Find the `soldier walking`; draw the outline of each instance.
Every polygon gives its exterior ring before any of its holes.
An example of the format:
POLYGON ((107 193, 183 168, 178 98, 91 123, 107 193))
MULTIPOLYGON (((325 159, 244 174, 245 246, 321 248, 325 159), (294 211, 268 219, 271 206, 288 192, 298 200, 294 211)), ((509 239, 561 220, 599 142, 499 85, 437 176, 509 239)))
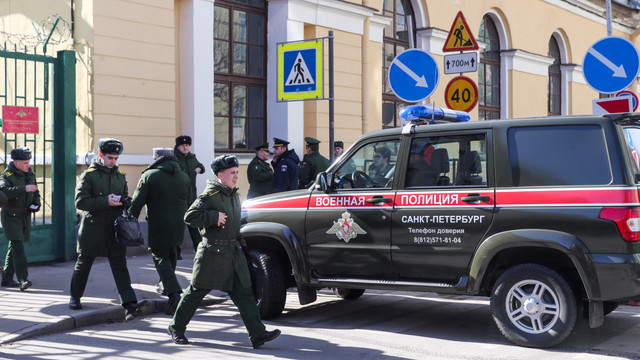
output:
POLYGON ((172 316, 181 297, 182 289, 174 273, 177 265, 177 250, 183 241, 185 224, 183 219, 187 206, 187 201, 189 189, 189 178, 181 169, 176 159, 172 148, 154 148, 154 162, 143 172, 133 196, 130 211, 131 215, 137 218, 143 206, 147 206, 148 236, 148 246, 151 252, 156 269, 160 277, 160 282, 168 297, 168 306, 165 313, 172 316))
POLYGON ((186 290, 178 306, 168 330, 175 344, 189 344, 185 334, 186 328, 202 299, 213 289, 227 292, 239 311, 248 333, 254 349, 279 336, 280 330, 267 331, 262 322, 252 290, 251 280, 246 259, 242 249, 247 244, 239 237, 241 208, 236 186, 238 178, 238 161, 235 156, 223 155, 214 159, 210 166, 217 179, 208 182, 206 189, 190 207, 185 214, 185 223, 205 229, 204 238, 199 246, 195 257, 191 284, 186 290))
POLYGON ((32 213, 39 211, 41 204, 40 194, 36 184, 35 175, 30 167, 31 151, 28 147, 19 147, 11 151, 11 162, 0 178, 0 189, 8 198, 7 204, 2 209, 0 217, 5 236, 9 243, 2 275, 1 286, 6 287, 18 287, 22 292, 33 285, 28 278, 27 260, 24 249, 24 243, 30 239, 32 213), (12 280, 15 272, 18 282, 12 280))
MULTIPOLYGON (((184 135, 176 137, 174 150, 175 156, 182 171, 188 175, 190 180, 187 202, 187 207, 193 203, 197 196, 196 179, 197 174, 202 174, 206 170, 203 164, 199 162, 194 154, 189 151, 192 144, 192 140, 190 136, 184 135)), ((188 229, 194 250, 197 249, 199 243, 202 239, 199 229, 189 226, 188 229)), ((178 247, 177 252, 179 261, 181 258, 181 249, 178 247)))
POLYGON ((305 137, 306 145, 306 153, 300 163, 299 178, 299 187, 302 189, 307 188, 310 184, 314 182, 317 175, 319 173, 326 170, 330 165, 330 161, 319 153, 319 145, 320 141, 311 137, 305 137))
POLYGON ((250 163, 247 169, 247 175, 250 186, 247 197, 248 199, 259 196, 269 194, 273 180, 273 171, 267 161, 269 158, 269 144, 268 142, 256 147, 255 146, 256 154, 250 163))
POLYGON ((271 162, 274 171, 274 175, 272 185, 272 193, 298 189, 299 158, 294 149, 288 150, 289 141, 273 137, 274 156, 271 162))
POLYGON ((77 251, 78 255, 71 281, 70 288, 71 299, 68 307, 73 310, 78 310, 82 308, 80 300, 84 293, 92 265, 96 257, 107 257, 118 291, 121 303, 125 310, 125 321, 141 315, 150 302, 146 300, 138 302, 132 286, 126 262, 126 248, 115 241, 115 233, 114 222, 116 218, 123 210, 123 202, 127 199, 128 191, 125 173, 119 170, 117 164, 118 159, 123 150, 123 145, 120 141, 115 139, 103 138, 98 141, 99 153, 99 158, 94 160, 88 169, 81 174, 76 191, 75 200, 76 208, 82 212, 77 242, 77 251))

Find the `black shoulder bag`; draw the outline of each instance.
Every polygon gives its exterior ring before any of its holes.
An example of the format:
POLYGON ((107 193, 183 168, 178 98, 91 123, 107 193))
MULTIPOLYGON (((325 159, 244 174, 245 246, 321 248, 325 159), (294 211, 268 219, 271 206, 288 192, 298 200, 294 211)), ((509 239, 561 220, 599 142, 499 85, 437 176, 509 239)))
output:
POLYGON ((118 244, 122 246, 137 246, 144 245, 144 238, 137 218, 131 216, 128 210, 124 210, 122 214, 117 217, 114 223, 115 229, 115 238, 118 244))

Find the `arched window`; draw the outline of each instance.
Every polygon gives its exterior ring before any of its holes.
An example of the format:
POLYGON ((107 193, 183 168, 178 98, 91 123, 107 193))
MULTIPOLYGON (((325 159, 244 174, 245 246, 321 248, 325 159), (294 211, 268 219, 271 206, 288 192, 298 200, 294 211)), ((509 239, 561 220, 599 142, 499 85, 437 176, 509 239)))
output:
POLYGON ((216 0, 214 10, 214 120, 215 124, 214 145, 216 151, 224 152, 233 151, 253 151, 254 147, 264 143, 266 136, 266 83, 267 73, 266 69, 267 47, 267 6, 264 0, 216 0))
POLYGON ((494 23, 490 16, 485 15, 481 22, 478 39, 487 45, 480 54, 480 59, 478 69, 479 111, 479 120, 485 120, 496 119, 500 118, 500 43, 497 31, 494 23))
POLYGON ((562 88, 561 75, 561 61, 560 50, 557 41, 553 35, 550 39, 548 47, 548 57, 554 59, 554 63, 549 66, 548 71, 548 115, 561 115, 561 92, 562 88))
MULTIPOLYGON (((414 21, 413 10, 410 4, 409 0, 384 0, 383 14, 392 18, 391 23, 385 27, 384 32, 383 59, 383 92, 382 99, 383 103, 382 116, 382 128, 396 127, 400 125, 400 121, 397 117, 399 107, 408 105, 397 98, 392 91, 387 78, 389 68, 393 59, 399 54, 410 47, 409 40, 409 21, 414 21)), ((412 28, 416 27, 414 22, 412 28)))

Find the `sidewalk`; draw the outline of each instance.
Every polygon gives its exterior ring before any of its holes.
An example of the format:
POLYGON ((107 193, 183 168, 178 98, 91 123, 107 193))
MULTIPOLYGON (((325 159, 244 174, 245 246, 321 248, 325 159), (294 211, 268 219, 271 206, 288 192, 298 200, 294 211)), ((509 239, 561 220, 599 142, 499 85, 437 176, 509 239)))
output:
MULTIPOLYGON (((0 345, 33 337, 103 322, 124 321, 124 308, 120 305, 116 286, 106 258, 97 258, 92 268, 82 303, 83 309, 74 311, 68 308, 69 298, 69 285, 75 261, 29 265, 29 278, 34 285, 22 293, 18 288, 0 288, 0 345)), ((155 287, 159 279, 150 254, 136 249, 134 255, 126 257, 133 287, 139 300, 148 299, 151 304, 147 309, 147 313, 164 312, 167 305, 167 297, 156 294, 155 287)), ((176 273, 183 289, 187 287, 191 278, 194 251, 190 247, 182 250, 183 260, 178 260, 176 273)), ((228 299, 224 292, 212 291, 203 301, 201 306, 220 303, 228 299)))

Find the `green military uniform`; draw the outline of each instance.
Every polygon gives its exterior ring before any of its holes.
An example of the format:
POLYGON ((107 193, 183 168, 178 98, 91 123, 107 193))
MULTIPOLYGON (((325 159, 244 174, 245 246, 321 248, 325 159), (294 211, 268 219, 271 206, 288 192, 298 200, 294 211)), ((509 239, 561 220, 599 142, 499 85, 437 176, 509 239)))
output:
MULTIPOLYGON (((273 170, 267 161, 263 160, 258 156, 256 155, 249 164, 247 171, 247 175, 250 186, 248 193, 247 198, 251 198, 268 194, 270 193, 273 180, 273 170)), ((269 142, 256 147, 256 151, 269 151, 269 142)))
MULTIPOLYGON (((174 150, 175 156, 180 167, 189 177, 189 189, 188 193, 187 206, 191 205, 197 196, 196 177, 197 174, 195 170, 197 168, 201 168, 201 175, 206 170, 203 164, 199 162, 194 154, 190 152, 186 155, 181 153, 178 149, 176 144, 174 150)), ((202 239, 198 229, 190 226, 189 225, 188 229, 193 245, 194 249, 197 249, 198 244, 202 239)), ((181 138, 187 138, 185 137, 179 137, 176 140, 177 143, 181 138)), ((190 137, 188 142, 190 145, 190 137)))
POLYGON ((26 192, 26 185, 36 185, 36 179, 34 174, 30 168, 27 173, 16 169, 14 162, 11 162, 0 178, 0 189, 4 192, 8 199, 7 205, 1 209, 1 221, 5 236, 9 243, 2 275, 2 279, 13 279, 14 271, 19 281, 28 279, 27 261, 24 249, 24 242, 29 241, 31 228, 31 217, 32 211, 39 208, 41 204, 41 200, 39 191, 31 192, 26 192), (31 204, 35 207, 30 210, 31 204))
MULTIPOLYGON (((305 154, 299 165, 300 168, 299 173, 299 186, 301 189, 306 187, 314 181, 318 173, 326 170, 330 165, 330 161, 324 157, 323 157, 317 150, 309 154, 305 154)), ((305 137, 305 141, 307 142, 307 146, 315 145, 316 150, 320 140, 309 137, 305 137)))
POLYGON ((241 248, 244 244, 244 240, 238 238, 241 220, 241 206, 237 192, 237 188, 231 189, 216 181, 210 181, 206 189, 191 206, 185 214, 185 222, 203 229, 204 240, 199 246, 194 261, 193 274, 191 284, 186 290, 180 302, 169 328, 174 332, 183 333, 201 301, 212 289, 216 289, 227 292, 239 311, 252 341, 265 332, 251 287, 251 281, 246 259, 241 248), (222 226, 217 226, 220 211, 228 215, 226 224, 222 226))
POLYGON ((76 190, 75 203, 77 209, 82 211, 78 236, 77 247, 78 256, 71 281, 70 290, 72 298, 81 298, 85 290, 89 274, 93 263, 96 257, 107 257, 116 283, 121 302, 126 308, 126 304, 138 302, 131 284, 130 277, 126 263, 126 248, 116 243, 115 238, 114 221, 123 208, 119 207, 109 206, 108 194, 122 195, 122 199, 128 195, 128 191, 125 173, 119 170, 116 164, 111 168, 106 167, 101 159, 94 159, 89 168, 80 176, 79 183, 76 190))
POLYGON ((148 233, 148 245, 153 257, 155 266, 167 295, 183 291, 175 275, 175 270, 177 263, 177 248, 183 241, 185 224, 183 219, 187 206, 189 186, 189 178, 181 169, 172 152, 169 156, 160 156, 144 171, 134 193, 130 210, 132 216, 138 217, 145 203, 147 207, 148 233))

